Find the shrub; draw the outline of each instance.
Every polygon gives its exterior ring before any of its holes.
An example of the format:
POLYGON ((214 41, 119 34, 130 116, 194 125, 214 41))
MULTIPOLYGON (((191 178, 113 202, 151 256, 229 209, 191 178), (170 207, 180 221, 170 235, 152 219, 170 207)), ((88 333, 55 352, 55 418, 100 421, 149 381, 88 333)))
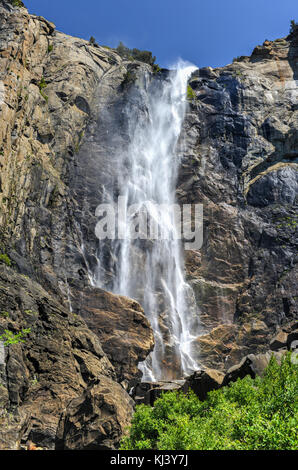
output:
POLYGON ((7 254, 0 254, 0 263, 3 263, 10 267, 11 265, 11 261, 7 254))
POLYGON ((48 47, 48 53, 52 52, 53 48, 53 46, 51 43, 48 47))
POLYGON ((187 88, 187 99, 191 101, 195 99, 196 99, 196 95, 194 91, 190 85, 188 85, 187 88))
POLYGON ((12 0, 12 2, 11 2, 14 7, 23 7, 25 6, 23 2, 20 0, 12 0))
POLYGON ((41 96, 46 100, 46 102, 48 101, 48 97, 44 92, 43 90, 47 87, 47 83, 45 81, 44 77, 42 77, 40 82, 39 83, 39 88, 41 96))
POLYGON ((0 312, 0 317, 5 318, 9 318, 9 312, 5 311, 1 311, 3 312, 0 312))
POLYGON ((124 76, 123 80, 121 84, 121 88, 123 89, 132 84, 136 79, 136 74, 132 72, 128 71, 127 71, 124 76))
POLYGON ((30 327, 29 329, 23 329, 18 333, 14 334, 14 333, 8 330, 4 330, 4 334, 0 335, 0 341, 3 341, 5 346, 11 345, 13 344, 17 344, 21 342, 23 343, 25 342, 24 337, 24 336, 28 335, 31 331, 30 327))
POLYGON ((131 450, 137 449, 180 450, 223 450, 227 449, 242 450, 298 449, 298 365, 291 362, 291 353, 287 353, 280 366, 273 356, 264 375, 253 380, 249 375, 243 379, 208 394, 206 401, 202 402, 191 392, 187 395, 175 392, 167 392, 161 398, 157 399, 153 408, 143 405, 137 406, 128 436, 122 438, 121 449, 131 450))
POLYGON ((291 20, 290 25, 290 34, 295 32, 298 28, 298 24, 295 20, 291 20))
POLYGON ((126 59, 129 60, 136 60, 147 63, 152 66, 154 65, 156 58, 155 56, 152 56, 152 52, 144 50, 140 50, 135 48, 131 49, 127 48, 121 41, 117 47, 117 52, 121 57, 126 59))
POLYGON ((161 71, 161 67, 160 69, 159 65, 155 64, 152 66, 153 72, 155 75, 159 73, 161 71))

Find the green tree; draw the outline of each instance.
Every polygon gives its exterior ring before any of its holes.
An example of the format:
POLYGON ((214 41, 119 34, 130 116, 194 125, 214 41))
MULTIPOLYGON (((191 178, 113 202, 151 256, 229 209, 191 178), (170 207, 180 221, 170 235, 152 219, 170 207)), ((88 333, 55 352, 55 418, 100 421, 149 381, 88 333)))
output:
POLYGON ((120 40, 119 44, 116 49, 119 55, 124 58, 128 60, 135 60, 147 63, 152 66, 154 65, 156 58, 155 56, 152 56, 152 52, 144 50, 140 50, 136 48, 130 49, 123 44, 120 40))
POLYGON ((290 25, 290 33, 294 33, 297 29, 298 28, 298 24, 295 20, 291 20, 290 25))
POLYGON ((138 449, 181 450, 223 450, 227 449, 242 450, 298 449, 298 367, 291 359, 291 353, 287 353, 280 366, 273 355, 263 377, 252 378, 248 376, 230 385, 209 393, 206 400, 202 403, 192 392, 187 395, 181 393, 171 392, 166 393, 156 401, 153 408, 143 405, 137 406, 128 435, 122 439, 121 448, 129 450, 138 449))

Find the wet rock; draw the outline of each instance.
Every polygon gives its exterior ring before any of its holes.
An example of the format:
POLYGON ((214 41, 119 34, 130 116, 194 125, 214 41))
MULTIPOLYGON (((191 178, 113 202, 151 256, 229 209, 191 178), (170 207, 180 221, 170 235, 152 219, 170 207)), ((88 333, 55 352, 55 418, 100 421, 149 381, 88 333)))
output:
POLYGON ((74 303, 76 310, 85 320, 89 328, 96 334, 99 339, 103 349, 114 366, 117 376, 117 380, 129 388, 141 378, 141 373, 138 367, 139 362, 143 361, 151 351, 154 345, 153 332, 141 306, 135 301, 123 296, 119 296, 105 291, 101 289, 89 288, 85 288, 76 294, 74 303))
POLYGON ((204 208, 204 240, 201 250, 185 252, 187 278, 194 289, 204 328, 193 345, 200 359, 200 366, 225 370, 250 353, 264 352, 277 329, 296 319, 298 315, 296 289, 297 268, 293 262, 297 252, 297 92, 297 32, 281 40, 269 41, 254 50, 252 56, 236 60, 231 64, 221 68, 196 71, 191 78, 190 83, 198 98, 192 101, 185 119, 183 137, 180 151, 181 165, 178 181, 177 196, 181 204, 200 203, 204 208), (256 320, 264 323, 257 331, 252 324, 256 320))

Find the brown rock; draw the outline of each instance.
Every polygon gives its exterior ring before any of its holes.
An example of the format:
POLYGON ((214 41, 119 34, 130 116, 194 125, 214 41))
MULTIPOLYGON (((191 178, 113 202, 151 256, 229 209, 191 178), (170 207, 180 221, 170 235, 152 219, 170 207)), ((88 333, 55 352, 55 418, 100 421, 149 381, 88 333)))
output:
POLYGON ((288 335, 284 331, 280 331, 270 342, 270 348, 272 351, 276 351, 283 348, 287 346, 287 341, 288 335))
POLYGON ((112 380, 115 376, 114 369, 103 351, 96 335, 89 330, 83 320, 67 311, 55 297, 50 295, 37 283, 0 264, 0 312, 8 312, 5 316, 0 316, 0 335, 7 329, 13 332, 18 332, 25 328, 31 330, 22 343, 9 345, 5 350, 4 370, 0 373, 0 424, 0 449, 18 449, 21 441, 26 443, 28 439, 41 446, 50 449, 54 446, 57 425, 62 412, 72 398, 79 396, 88 385, 100 375, 106 374, 112 380))
POLYGON ((141 306, 135 301, 123 296, 113 294, 97 288, 86 288, 76 294, 75 301, 75 308, 85 320, 88 326, 98 337, 104 351, 114 366, 117 374, 117 378, 119 382, 124 382, 125 387, 132 386, 141 377, 141 373, 138 368, 138 363, 144 360, 153 348, 154 344, 153 332, 141 306))
POLYGON ((253 379, 257 375, 261 376, 264 372, 269 363, 271 357, 273 354, 279 363, 286 351, 272 352, 270 351, 263 354, 256 354, 258 355, 251 354, 243 358, 240 363, 230 368, 224 377, 222 384, 222 386, 226 386, 231 382, 235 382, 239 378, 241 379, 248 375, 250 375, 253 379))
POLYGON ((205 400, 209 391, 216 390, 221 387, 224 378, 224 374, 217 370, 211 369, 207 369, 196 372, 186 379, 184 390, 191 389, 197 395, 200 400, 205 400))
POLYGON ((0 407, 0 450, 20 450, 21 446, 21 442, 25 433, 27 432, 30 425, 30 414, 22 410, 15 414, 4 409, 0 407))
POLYGON ((61 417, 57 431, 56 450, 109 450, 117 448, 121 437, 130 423, 133 411, 133 401, 121 386, 110 379, 100 375, 99 382, 87 389, 82 396, 71 401, 61 417))
POLYGON ((152 386, 145 394, 145 395, 141 401, 139 396, 139 401, 137 398, 136 402, 141 402, 148 405, 153 406, 155 401, 165 393, 167 392, 174 391, 183 391, 184 389, 185 381, 181 380, 181 381, 177 381, 161 383, 163 382, 157 382, 156 384, 152 384, 152 386))

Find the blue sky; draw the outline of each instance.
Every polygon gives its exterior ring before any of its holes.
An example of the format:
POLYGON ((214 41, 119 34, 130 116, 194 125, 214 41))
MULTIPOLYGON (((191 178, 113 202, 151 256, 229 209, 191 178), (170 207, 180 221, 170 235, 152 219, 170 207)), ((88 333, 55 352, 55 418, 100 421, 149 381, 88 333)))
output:
POLYGON ((103 0, 23 0, 29 12, 43 16, 56 24, 57 29, 71 35, 87 39, 94 36, 99 44, 116 47, 121 39, 129 47, 150 50, 156 55, 158 64, 166 68, 180 57, 191 62, 200 67, 207 66, 222 66, 231 62, 233 57, 250 54, 255 46, 267 39, 271 40, 288 35, 290 19, 298 20, 298 0, 292 0, 103 0))

